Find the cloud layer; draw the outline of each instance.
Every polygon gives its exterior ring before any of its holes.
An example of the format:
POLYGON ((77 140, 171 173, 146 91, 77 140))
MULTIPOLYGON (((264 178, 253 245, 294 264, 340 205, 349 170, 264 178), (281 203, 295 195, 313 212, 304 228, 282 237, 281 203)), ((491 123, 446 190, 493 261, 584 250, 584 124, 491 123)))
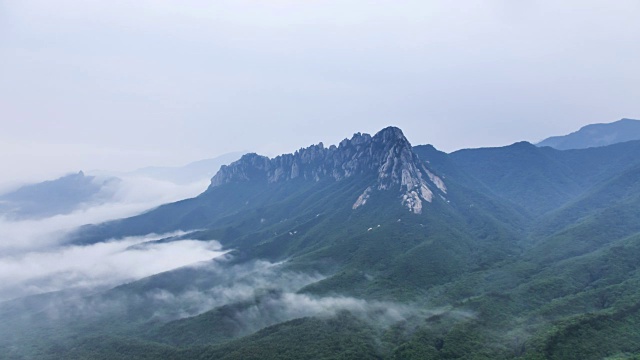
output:
POLYGON ((64 214, 36 220, 11 220, 0 217, 0 257, 4 254, 35 250, 57 245, 64 241, 64 236, 77 227, 87 224, 93 224, 135 215, 141 212, 162 204, 186 198, 195 196, 206 189, 208 181, 197 182, 185 185, 177 185, 173 183, 144 177, 124 177, 122 181, 109 183, 102 191, 105 199, 103 203, 90 203, 82 205, 79 209, 69 214, 64 214))
POLYGON ((74 288, 93 288, 101 286, 112 286, 216 257, 222 254, 219 243, 212 241, 207 242, 192 240, 183 240, 165 243, 144 243, 175 234, 166 234, 141 237, 133 237, 85 246, 60 246, 40 251, 33 251, 0 257, 0 300, 14 297, 74 288))
POLYGON ((139 247, 133 246, 171 234, 127 238, 86 246, 70 246, 66 244, 66 236, 79 226, 132 216, 161 204, 194 196, 206 189, 207 181, 197 182, 185 185, 177 185, 170 182, 138 176, 126 176, 121 181, 111 182, 102 190, 101 203, 84 203, 74 212, 41 219, 11 220, 0 217, 0 300, 21 296, 70 288, 114 285, 215 257, 221 254, 218 242, 204 242, 187 240, 139 247))

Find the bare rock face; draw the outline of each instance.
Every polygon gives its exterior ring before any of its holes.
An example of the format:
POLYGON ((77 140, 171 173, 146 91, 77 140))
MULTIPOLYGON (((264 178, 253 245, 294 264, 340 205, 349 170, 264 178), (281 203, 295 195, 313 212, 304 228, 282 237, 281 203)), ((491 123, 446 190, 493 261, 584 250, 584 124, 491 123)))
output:
POLYGON ((400 129, 395 127, 387 127, 373 136, 357 133, 352 138, 341 141, 339 145, 326 148, 322 143, 298 150, 293 154, 285 154, 272 159, 255 154, 248 154, 230 165, 221 167, 220 171, 212 178, 211 188, 232 182, 252 181, 279 182, 300 178, 311 181, 319 181, 327 178, 338 181, 355 176, 376 174, 376 182, 364 189, 353 205, 353 209, 364 206, 375 191, 400 191, 401 203, 414 213, 421 213, 424 201, 431 202, 435 193, 446 194, 446 186, 440 178, 430 171, 412 150, 411 145, 405 137, 400 129))

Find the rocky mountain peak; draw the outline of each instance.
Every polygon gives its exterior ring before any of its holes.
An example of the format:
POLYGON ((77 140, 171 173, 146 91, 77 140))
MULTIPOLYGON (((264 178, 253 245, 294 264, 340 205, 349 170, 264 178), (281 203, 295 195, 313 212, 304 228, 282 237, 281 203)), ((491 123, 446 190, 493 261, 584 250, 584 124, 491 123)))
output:
POLYGON ((377 169, 377 180, 375 184, 364 190, 353 205, 354 210, 365 204, 374 190, 388 190, 399 187, 402 195, 402 204, 415 213, 421 213, 423 201, 432 202, 435 191, 446 194, 446 187, 443 181, 427 168, 425 164, 413 151, 411 145, 399 128, 395 127, 387 127, 376 134, 372 139, 372 143, 379 157, 376 161, 377 169))
POLYGON ((325 147, 322 143, 301 149, 292 154, 285 154, 271 159, 255 154, 248 154, 230 165, 221 167, 220 171, 212 178, 211 187, 219 186, 226 183, 242 181, 264 181, 270 183, 289 181, 296 179, 311 181, 329 180, 340 181, 354 176, 374 174, 377 180, 363 191, 353 205, 353 210, 365 205, 375 191, 388 190, 399 190, 402 204, 415 213, 421 213, 423 201, 431 202, 435 191, 446 195, 446 188, 442 180, 431 172, 413 151, 411 145, 398 127, 388 127, 373 135, 357 133, 350 139, 345 139, 336 146, 325 147))
POLYGON ((389 143, 390 142, 399 142, 408 143, 408 141, 399 127, 390 126, 383 129, 376 133, 373 139, 376 141, 389 143))

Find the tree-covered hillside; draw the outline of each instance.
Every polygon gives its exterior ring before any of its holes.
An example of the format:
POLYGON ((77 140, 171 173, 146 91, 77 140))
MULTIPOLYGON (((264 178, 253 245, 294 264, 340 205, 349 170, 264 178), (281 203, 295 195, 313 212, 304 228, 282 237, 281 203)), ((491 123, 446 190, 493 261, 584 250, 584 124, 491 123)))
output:
POLYGON ((209 262, 162 273, 114 288, 85 292, 73 291, 40 295, 0 304, 0 357, 15 359, 40 358, 94 359, 511 359, 631 359, 640 354, 640 304, 638 260, 640 256, 640 141, 590 149, 562 151, 520 143, 501 148, 474 149, 445 154, 430 146, 411 147, 398 129, 390 128, 372 137, 359 134, 335 147, 316 146, 273 159, 250 155, 221 170, 208 190, 196 198, 165 205, 136 217, 85 227, 73 236, 78 245, 126 236, 182 230, 191 231, 182 237, 204 241, 219 241, 229 253, 209 262))

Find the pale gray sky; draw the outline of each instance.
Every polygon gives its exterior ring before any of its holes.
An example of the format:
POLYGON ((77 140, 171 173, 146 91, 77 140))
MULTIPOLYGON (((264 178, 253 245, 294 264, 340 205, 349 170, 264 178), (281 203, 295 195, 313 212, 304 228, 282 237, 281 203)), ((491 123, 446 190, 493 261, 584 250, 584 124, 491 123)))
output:
POLYGON ((596 1, 483 1, 215 0, 108 0, 0 0, 0 163, 5 181, 95 168, 124 170, 149 165, 176 165, 237 150, 250 150, 272 156, 322 141, 328 145, 359 131, 373 133, 388 125, 400 126, 414 145, 430 143, 445 151, 468 147, 495 146, 570 132, 588 123, 614 121, 623 117, 640 118, 640 2, 636 0, 596 1))

